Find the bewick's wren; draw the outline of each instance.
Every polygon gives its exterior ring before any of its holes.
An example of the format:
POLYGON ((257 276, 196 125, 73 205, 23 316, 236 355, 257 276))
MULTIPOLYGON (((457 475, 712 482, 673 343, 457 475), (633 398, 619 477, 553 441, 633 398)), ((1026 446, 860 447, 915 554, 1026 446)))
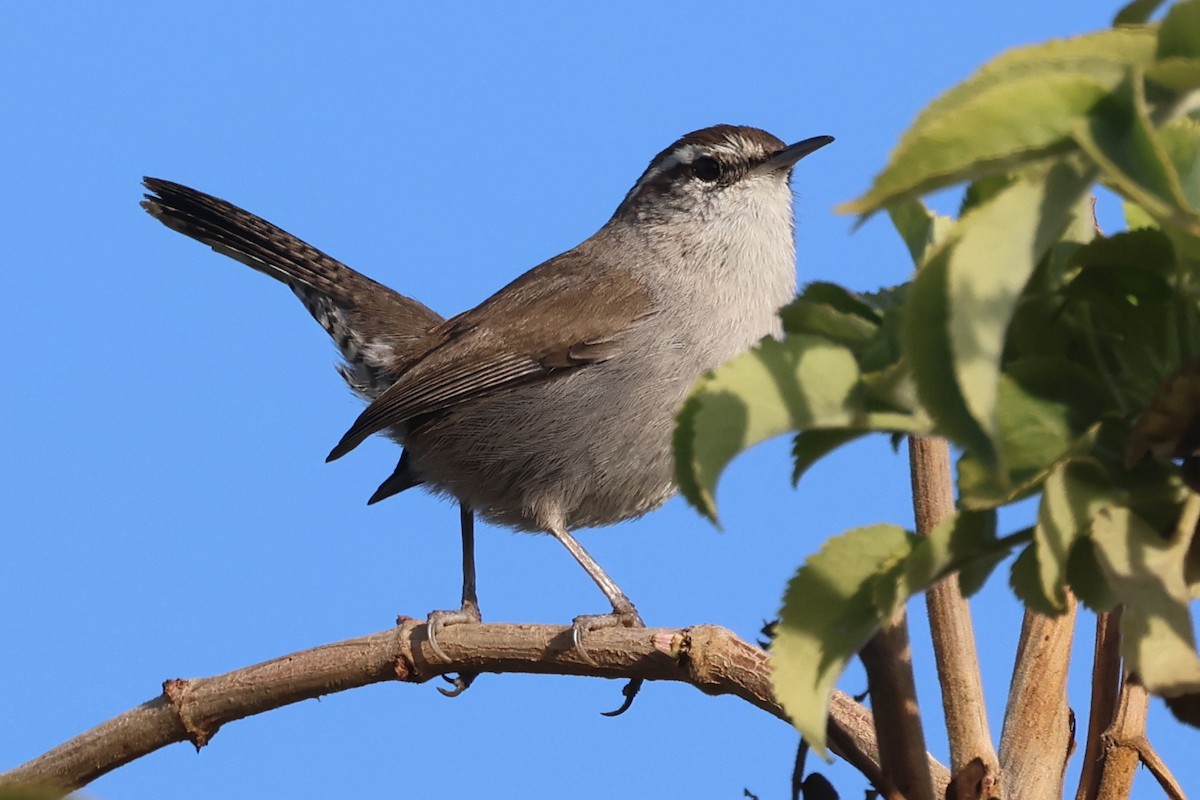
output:
POLYGON ((633 604, 570 534, 570 529, 612 524, 653 510, 674 493, 671 444, 676 415, 697 378, 765 336, 781 332, 776 311, 793 297, 796 287, 790 176, 796 161, 833 140, 823 135, 790 146, 760 129, 721 125, 687 134, 655 157, 606 225, 579 246, 535 267, 471 310, 445 321, 421 304, 382 286, 250 213, 187 187, 147 177, 145 208, 161 222, 289 285, 336 342, 346 362, 338 368, 349 386, 371 403, 328 456, 339 459, 375 432, 385 432, 405 447, 397 468, 371 499, 371 503, 417 484, 457 499, 463 507, 464 609, 431 614, 429 632, 434 648, 440 626, 479 618, 474 591, 470 509, 492 522, 521 530, 548 532, 562 542, 610 600, 613 613, 575 618, 576 647, 585 631, 612 624, 641 624, 633 604))

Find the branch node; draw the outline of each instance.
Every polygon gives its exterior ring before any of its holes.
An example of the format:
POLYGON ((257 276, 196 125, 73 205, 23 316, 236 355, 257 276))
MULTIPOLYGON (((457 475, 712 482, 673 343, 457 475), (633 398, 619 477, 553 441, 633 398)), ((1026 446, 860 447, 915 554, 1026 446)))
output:
POLYGON ((169 703, 190 741, 198 752, 209 742, 219 729, 220 725, 205 724, 193 711, 195 706, 191 698, 193 694, 194 681, 176 678, 163 681, 163 694, 169 703))

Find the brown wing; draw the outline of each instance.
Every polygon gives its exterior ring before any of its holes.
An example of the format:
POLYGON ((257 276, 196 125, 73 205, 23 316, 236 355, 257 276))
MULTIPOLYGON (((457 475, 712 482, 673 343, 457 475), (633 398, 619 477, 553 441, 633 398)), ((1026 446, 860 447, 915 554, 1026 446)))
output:
POLYGON ((372 434, 512 386, 556 377, 614 357, 623 352, 625 334, 652 313, 650 299, 641 284, 622 268, 596 269, 596 262, 582 251, 586 245, 534 268, 474 309, 450 319, 433 330, 429 348, 416 358, 391 386, 364 411, 327 458, 333 461, 353 449, 372 434))

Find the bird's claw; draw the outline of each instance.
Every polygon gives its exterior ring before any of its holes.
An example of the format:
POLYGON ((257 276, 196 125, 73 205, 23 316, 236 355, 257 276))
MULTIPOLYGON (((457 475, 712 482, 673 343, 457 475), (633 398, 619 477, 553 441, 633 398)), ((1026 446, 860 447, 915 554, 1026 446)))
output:
POLYGON ((644 623, 637 612, 632 608, 626 611, 614 611, 608 614, 594 615, 582 615, 575 618, 572 625, 572 643, 575 653, 589 666, 596 667, 600 665, 592 658, 583 645, 583 634, 593 631, 619 626, 634 628, 645 628, 644 623))
MULTIPOLYGON (((465 605, 461 609, 453 610, 433 611, 428 615, 426 625, 426 637, 430 650, 442 661, 451 661, 450 657, 443 651, 437 641, 437 635, 444 628, 451 625, 474 623, 482 623, 482 617, 477 607, 465 605)), ((456 694, 461 692, 461 688, 456 694)))

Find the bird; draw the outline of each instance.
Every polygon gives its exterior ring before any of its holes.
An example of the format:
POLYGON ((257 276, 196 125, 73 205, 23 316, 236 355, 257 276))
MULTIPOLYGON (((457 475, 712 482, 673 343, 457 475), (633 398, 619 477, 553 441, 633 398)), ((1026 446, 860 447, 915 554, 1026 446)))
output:
POLYGON ((549 534, 562 543, 604 594, 612 611, 575 617, 571 637, 575 651, 594 664, 583 643, 588 632, 615 625, 644 626, 634 604, 572 534, 573 530, 616 524, 658 508, 676 492, 671 445, 676 416, 698 378, 766 337, 783 333, 777 311, 795 296, 796 278, 791 172, 800 159, 834 140, 820 135, 789 145, 763 129, 720 124, 685 134, 655 156, 603 226, 579 245, 528 270, 475 307, 446 319, 418 301, 389 289, 260 217, 223 200, 175 182, 147 177, 142 207, 159 222, 286 284, 330 336, 343 357, 337 369, 351 390, 369 403, 326 458, 342 458, 373 434, 382 433, 403 446, 397 465, 367 502, 374 503, 418 485, 459 502, 463 548, 463 601, 460 609, 430 613, 426 635, 433 651, 444 658, 436 637, 446 626, 482 621, 475 590, 474 517, 521 531, 549 534))

